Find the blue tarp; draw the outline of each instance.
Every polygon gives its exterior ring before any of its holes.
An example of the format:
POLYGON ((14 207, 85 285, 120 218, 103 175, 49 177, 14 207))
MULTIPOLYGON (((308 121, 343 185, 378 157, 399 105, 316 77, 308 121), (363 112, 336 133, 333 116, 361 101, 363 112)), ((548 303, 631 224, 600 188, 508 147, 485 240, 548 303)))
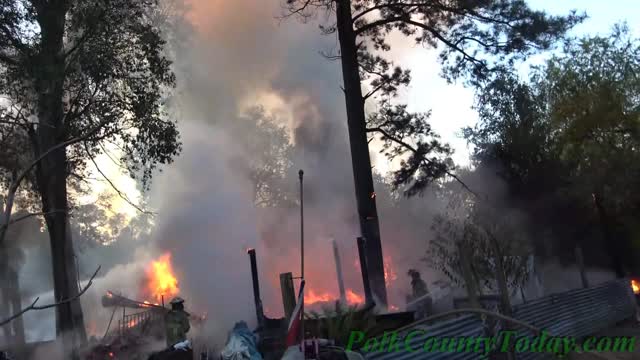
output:
POLYGON ((262 360, 262 356, 257 349, 257 344, 258 340, 256 335, 252 332, 244 321, 236 323, 230 334, 226 345, 221 354, 223 360, 262 360))

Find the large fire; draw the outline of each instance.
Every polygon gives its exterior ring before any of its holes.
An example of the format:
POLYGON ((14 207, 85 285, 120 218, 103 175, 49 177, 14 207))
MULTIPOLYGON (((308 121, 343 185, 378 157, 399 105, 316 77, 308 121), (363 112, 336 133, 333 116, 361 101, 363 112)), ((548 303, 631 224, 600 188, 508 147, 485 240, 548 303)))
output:
POLYGON ((640 283, 638 280, 634 279, 632 279, 631 282, 631 286, 634 294, 640 294, 640 283))
MULTIPOLYGON (((318 303, 324 303, 336 301, 340 297, 330 292, 317 292, 311 289, 307 292, 305 292, 305 297, 304 301, 306 305, 312 305, 318 303)), ((355 305, 364 304, 364 297, 358 294, 351 289, 346 289, 346 300, 349 305, 355 305)))
POLYGON ((162 297, 169 298, 176 296, 179 292, 178 281, 174 273, 171 261, 171 253, 166 253, 156 260, 152 262, 146 270, 147 280, 146 291, 155 301, 160 301, 162 297))
POLYGON ((397 275, 393 267, 393 265, 390 256, 389 258, 388 256, 384 258, 384 273, 385 283, 387 287, 389 286, 391 282, 396 280, 397 279, 397 275))
POLYGON ((363 304, 364 302, 364 298, 353 291, 351 289, 347 289, 346 292, 346 299, 349 304, 363 304))
MULTIPOLYGON (((387 287, 391 284, 391 282, 397 280, 397 274, 394 268, 392 260, 390 256, 385 256, 383 264, 384 266, 384 273, 385 283, 387 287)), ((359 259, 355 258, 353 266, 360 272, 360 264, 359 259)))
POLYGON ((312 304, 322 302, 327 302, 331 301, 335 299, 335 297, 328 293, 316 293, 312 290, 309 290, 304 296, 304 303, 307 304, 312 304))

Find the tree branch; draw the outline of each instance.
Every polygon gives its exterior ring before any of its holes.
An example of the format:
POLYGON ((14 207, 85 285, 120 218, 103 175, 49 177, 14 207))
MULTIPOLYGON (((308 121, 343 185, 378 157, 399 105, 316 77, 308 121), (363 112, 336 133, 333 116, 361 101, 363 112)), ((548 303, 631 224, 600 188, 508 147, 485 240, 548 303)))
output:
POLYGON ((89 150, 86 141, 84 147, 88 157, 90 158, 96 169, 101 175, 109 184, 112 188, 117 193, 119 197, 126 201, 129 205, 133 207, 140 212, 144 214, 151 215, 155 215, 154 213, 142 209, 138 206, 133 203, 125 194, 121 192, 99 167, 97 163, 92 155, 89 150))
POLYGON ((57 210, 53 210, 49 212, 44 212, 30 213, 17 217, 9 222, 9 225, 19 222, 31 217, 38 216, 43 216, 50 215, 56 213, 66 213, 66 211, 61 209, 57 210))
POLYGON ((73 301, 77 299, 85 293, 92 284, 93 281, 96 276, 101 268, 101 266, 98 267, 85 286, 78 294, 72 297, 55 303, 42 306, 35 306, 39 299, 39 297, 36 298, 31 305, 6 319, 0 321, 0 327, 4 326, 17 318, 21 316, 25 313, 32 310, 42 310, 62 305, 73 301))
POLYGON ((18 65, 18 61, 14 58, 9 55, 2 52, 0 52, 0 62, 4 62, 6 64, 16 66, 14 65, 18 65))
POLYGON ((53 146, 39 156, 34 160, 24 169, 19 174, 12 185, 12 186, 16 191, 19 186, 21 182, 31 170, 34 167, 42 160, 53 152, 60 149, 83 141, 87 138, 99 131, 102 127, 109 122, 103 122, 98 125, 81 136, 59 143, 53 146))
POLYGON ((446 38, 432 27, 410 19, 410 14, 404 14, 401 16, 391 17, 382 19, 366 24, 359 28, 354 30, 357 37, 376 27, 382 26, 397 22, 400 22, 417 27, 429 32, 436 38, 445 44, 463 55, 465 59, 469 60, 478 65, 484 65, 484 63, 478 59, 470 55, 456 44, 446 38))
POLYGON ((372 96, 386 85, 386 83, 385 82, 381 82, 377 87, 373 89, 363 96, 363 101, 366 101, 372 96))
MULTIPOLYGON (((389 3, 381 4, 374 6, 362 11, 359 13, 353 16, 353 22, 364 16, 369 13, 370 13, 376 10, 380 10, 386 8, 396 8, 398 9, 408 7, 417 7, 431 5, 431 2, 420 2, 416 3, 389 3)), ((409 13, 412 11, 404 11, 409 13)))
POLYGON ((11 222, 11 216, 15 195, 21 183, 27 175, 37 164, 54 151, 66 148, 66 147, 80 142, 89 137, 101 129, 108 122, 102 122, 94 128, 88 131, 84 135, 56 144, 41 154, 34 160, 16 176, 13 178, 8 190, 8 193, 6 199, 6 207, 1 215, 5 218, 0 220, 0 245, 4 242, 6 231, 11 222))
MULTIPOLYGON (((379 127, 374 128, 367 128, 365 132, 377 132, 381 134, 385 137, 394 142, 402 146, 416 154, 419 152, 415 147, 411 145, 399 138, 395 137, 385 130, 379 127)), ((464 182, 456 175, 449 170, 445 170, 445 173, 452 178, 462 186, 469 192, 476 197, 479 198, 481 197, 475 192, 464 182)), ((421 160, 427 164, 433 164, 433 161, 423 156, 421 160)))
POLYGON ((402 15, 404 16, 399 16, 387 18, 380 19, 366 24, 361 27, 354 30, 355 35, 358 36, 371 30, 374 28, 381 26, 408 19, 408 15, 402 15))

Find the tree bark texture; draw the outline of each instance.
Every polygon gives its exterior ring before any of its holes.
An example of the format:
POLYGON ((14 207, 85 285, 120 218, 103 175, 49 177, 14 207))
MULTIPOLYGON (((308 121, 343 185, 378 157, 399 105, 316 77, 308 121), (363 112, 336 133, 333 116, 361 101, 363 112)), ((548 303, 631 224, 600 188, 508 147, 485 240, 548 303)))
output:
MULTIPOLYGON (((65 62, 63 42, 67 4, 65 0, 58 0, 40 4, 38 11, 38 20, 41 26, 41 48, 37 63, 33 69, 37 94, 39 124, 35 135, 34 144, 35 155, 38 156, 56 145, 65 141, 66 131, 64 121, 63 96, 65 62)), ((54 292, 55 302, 71 298, 78 294, 78 286, 73 254, 72 240, 68 230, 67 165, 66 149, 62 147, 46 155, 36 166, 36 180, 41 198, 43 211, 49 234, 52 254, 54 292)), ((79 346, 86 337, 79 299, 56 307, 56 334, 62 338, 65 350, 72 357, 71 351, 79 346)))
POLYGON ((372 175, 372 170, 366 131, 366 121, 357 54, 356 37, 353 26, 350 0, 338 0, 336 9, 337 25, 341 54, 341 60, 346 106, 349 137, 357 205, 361 232, 366 241, 366 253, 371 287, 375 301, 381 306, 386 307, 388 303, 384 272, 384 263, 372 175))

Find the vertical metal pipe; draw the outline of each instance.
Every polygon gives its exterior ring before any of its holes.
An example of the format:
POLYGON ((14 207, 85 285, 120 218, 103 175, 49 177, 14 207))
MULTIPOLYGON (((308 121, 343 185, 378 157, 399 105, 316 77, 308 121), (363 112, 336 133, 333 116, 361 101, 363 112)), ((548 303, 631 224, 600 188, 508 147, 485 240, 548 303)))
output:
MULTIPOLYGON (((301 247, 301 278, 303 282, 305 280, 304 273, 304 206, 303 177, 304 173, 302 169, 300 169, 298 175, 299 175, 300 189, 300 225, 301 247)), ((300 324, 301 332, 301 342, 302 346, 303 356, 304 358, 304 340, 305 336, 304 323, 304 293, 302 293, 301 306, 301 320, 300 324)))
POLYGON ((362 237, 358 237, 357 240, 359 258, 362 276, 363 280, 363 284, 365 295, 365 302, 367 306, 373 302, 370 284, 367 264, 366 253, 366 248, 365 239, 362 237))
POLYGON ((299 170, 300 194, 300 226, 301 248, 301 278, 304 279, 304 207, 303 184, 303 177, 304 173, 303 170, 299 170))
POLYGON ((341 264, 338 247, 334 238, 332 242, 333 244, 333 248, 334 256, 336 267, 336 271, 340 297, 340 301, 342 305, 347 305, 346 298, 346 294, 344 284, 342 271, 341 264))
POLYGON ((263 325, 263 313, 262 304, 260 296, 259 282, 255 249, 250 249, 246 252, 248 252, 250 259, 251 270, 253 286, 254 297, 256 312, 257 321, 259 326, 263 325))

